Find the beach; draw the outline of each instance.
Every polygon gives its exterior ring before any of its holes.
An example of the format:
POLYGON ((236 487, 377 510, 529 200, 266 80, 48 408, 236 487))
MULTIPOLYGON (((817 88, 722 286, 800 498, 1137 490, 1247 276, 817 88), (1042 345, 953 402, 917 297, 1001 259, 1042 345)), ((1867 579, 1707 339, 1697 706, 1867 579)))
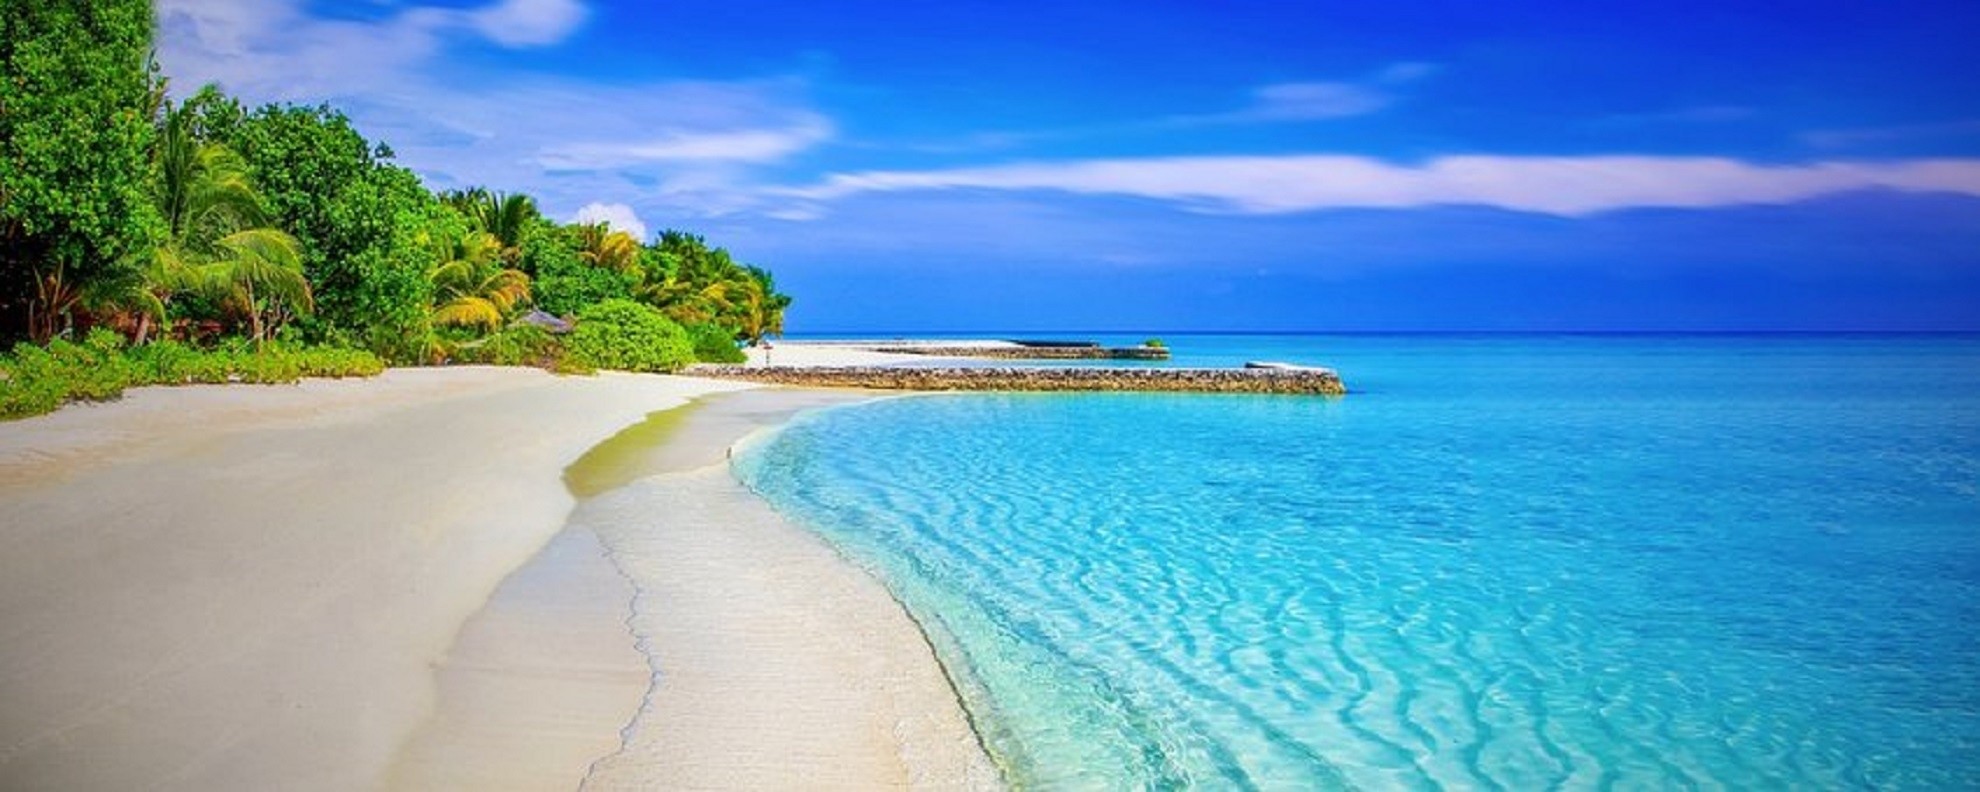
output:
POLYGON ((858 396, 817 397, 692 378, 610 374, 563 378, 528 369, 467 368, 394 370, 370 380, 136 389, 117 403, 78 406, 0 428, 0 730, 0 785, 11 788, 316 789, 389 788, 573 789, 664 785, 745 786, 796 778, 839 787, 994 784, 994 776, 925 641, 886 591, 811 535, 786 523, 727 476, 723 451, 740 436, 780 422, 800 408, 858 396), (710 396, 657 448, 602 465, 632 480, 579 504, 563 473, 595 446, 655 413, 710 396))

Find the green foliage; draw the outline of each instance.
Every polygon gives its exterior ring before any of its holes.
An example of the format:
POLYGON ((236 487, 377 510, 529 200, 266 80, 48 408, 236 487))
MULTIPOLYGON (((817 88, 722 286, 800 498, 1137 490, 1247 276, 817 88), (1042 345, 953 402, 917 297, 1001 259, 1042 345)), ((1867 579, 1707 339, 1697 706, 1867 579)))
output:
POLYGON ((0 407, 0 419, 17 418, 53 411, 69 397, 69 374, 47 349, 27 343, 17 344, 10 358, 0 362, 0 407))
POLYGON ((736 334, 732 329, 709 323, 702 323, 684 326, 691 342, 695 359, 700 362, 710 363, 733 364, 746 362, 747 357, 737 344, 736 334))
POLYGON ((1166 342, 1159 338, 1149 338, 1143 342, 1142 346, 1149 348, 1167 348, 1166 342))
MULTIPOLYGON (((270 225, 244 160, 223 143, 197 138, 194 110, 190 106, 167 110, 163 130, 157 146, 154 196, 168 233, 146 272, 151 294, 161 305, 176 292, 191 292, 206 298, 198 304, 246 316, 251 337, 258 340, 278 329, 289 315, 310 313, 315 304, 302 267, 298 240, 270 225)), ((211 103, 211 88, 199 95, 211 103)))
POLYGON ((783 331, 783 314, 792 298, 777 292, 769 271, 736 262, 724 248, 710 248, 700 236, 669 230, 662 233, 652 251, 664 265, 665 277, 649 275, 641 294, 675 320, 686 324, 713 323, 737 328, 740 336, 753 343, 783 331))
POLYGON ((526 324, 518 324, 474 342, 458 346, 454 351, 453 360, 464 363, 511 366, 532 366, 555 370, 563 356, 563 347, 556 337, 543 328, 526 324))
POLYGON ((522 263, 525 270, 534 273, 534 301, 539 309, 559 316, 572 317, 588 306, 611 300, 630 300, 640 279, 638 271, 622 271, 594 265, 585 257, 580 233, 573 228, 559 228, 546 224, 525 238, 522 249, 522 263))
POLYGON ((462 191, 450 191, 440 195, 441 201, 471 221, 474 229, 488 233, 500 243, 500 257, 506 265, 515 266, 522 255, 521 246, 523 241, 542 221, 542 217, 533 199, 526 195, 492 192, 484 188, 477 187, 462 191))
POLYGON ((437 327, 472 328, 481 332, 492 332, 507 322, 518 308, 531 300, 530 278, 520 270, 505 266, 502 242, 493 234, 473 226, 468 220, 448 209, 447 214, 455 214, 454 223, 435 223, 425 239, 433 261, 426 274, 434 291, 430 322, 437 327))
POLYGON ((63 327, 91 283, 134 270, 159 228, 150 200, 147 164, 155 133, 152 121, 158 98, 149 64, 153 21, 151 4, 143 0, 13 0, 0 5, 0 334, 46 341, 63 327))
POLYGON ((570 335, 567 346, 571 359, 581 365, 593 368, 642 372, 674 372, 694 362, 694 353, 686 331, 653 307, 626 300, 608 300, 585 309, 579 314, 577 326, 570 335))
POLYGON ((233 382, 286 383, 305 377, 373 376, 384 369, 382 361, 367 351, 328 347, 302 347, 274 341, 257 351, 244 339, 236 338, 214 350, 201 350, 170 340, 126 348, 120 335, 98 327, 79 344, 58 338, 45 348, 19 343, 10 355, 0 357, 0 419, 13 419, 49 412, 69 401, 100 401, 118 398, 130 386, 233 382))
POLYGON ((316 339, 354 338, 389 359, 408 363, 420 359, 427 349, 432 288, 426 275, 430 257, 421 234, 442 207, 411 172, 390 163, 390 149, 370 144, 350 124, 346 116, 328 107, 267 106, 237 117, 227 106, 191 105, 211 110, 196 121, 228 136, 224 141, 246 158, 272 217, 300 241, 303 268, 317 299, 318 319, 304 325, 316 339))
POLYGON ((2 356, 7 415, 48 409, 70 398, 111 398, 130 382, 283 381, 320 370, 337 374, 393 362, 440 362, 448 358, 586 369, 673 370, 693 359, 740 360, 734 341, 778 334, 789 298, 777 292, 771 275, 690 234, 670 230, 650 245, 601 225, 561 225, 544 217, 530 197, 478 188, 436 196, 383 145, 366 140, 342 113, 325 106, 270 105, 252 109, 208 85, 172 108, 150 59, 152 4, 135 0, 0 1, 0 341, 23 336, 51 345, 2 356), (501 330, 531 303, 556 315, 593 315, 586 356, 559 354, 562 345, 536 328, 501 330), (138 342, 131 350, 109 349, 113 336, 98 333, 78 344, 56 339, 78 328, 111 327, 138 342), (370 353, 320 352, 348 345, 370 353), (675 321, 699 325, 691 338, 675 321))

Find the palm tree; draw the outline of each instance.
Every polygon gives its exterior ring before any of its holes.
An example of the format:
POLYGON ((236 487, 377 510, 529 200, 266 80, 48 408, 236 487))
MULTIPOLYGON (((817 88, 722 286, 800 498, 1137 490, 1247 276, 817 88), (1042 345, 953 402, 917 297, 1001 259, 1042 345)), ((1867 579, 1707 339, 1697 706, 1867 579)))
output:
POLYGON ((434 288, 434 305, 429 318, 434 325, 473 328, 485 332, 499 330, 516 308, 530 299, 530 280, 521 270, 503 266, 500 239, 485 231, 468 231, 455 236, 432 239, 437 264, 426 273, 434 288))
POLYGON ((589 264, 619 272, 637 272, 642 248, 639 241, 626 232, 612 230, 607 223, 579 225, 580 258, 589 264))
POLYGON ((492 235, 500 244, 500 257, 512 267, 520 260, 522 240, 530 228, 541 216, 532 198, 526 194, 493 192, 480 187, 459 191, 450 191, 442 195, 442 200, 469 220, 478 229, 492 235))
POLYGON ((173 294, 198 291, 245 314, 258 347, 265 338, 270 324, 291 312, 308 314, 314 304, 301 262, 299 243, 289 234, 271 226, 250 179, 246 162, 222 143, 198 141, 191 131, 188 111, 167 109, 158 148, 154 198, 167 227, 168 236, 143 272, 160 314, 173 294))
POLYGON ((765 337, 771 335, 781 336, 783 332, 784 311, 792 303, 792 298, 777 291, 772 275, 768 270, 744 264, 741 269, 745 277, 740 280, 744 297, 739 301, 741 306, 739 334, 752 345, 760 345, 765 337))

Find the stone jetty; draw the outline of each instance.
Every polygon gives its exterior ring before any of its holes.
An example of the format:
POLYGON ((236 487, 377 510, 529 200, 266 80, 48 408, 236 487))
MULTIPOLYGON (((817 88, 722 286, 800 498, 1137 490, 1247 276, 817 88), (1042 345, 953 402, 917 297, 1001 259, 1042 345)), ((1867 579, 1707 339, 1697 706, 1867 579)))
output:
POLYGON ((880 345, 869 347, 872 351, 897 354, 911 354, 935 357, 950 357, 1013 360, 1071 360, 1094 359, 1137 360, 1168 360, 1171 352, 1165 347, 1105 347, 1095 344, 1053 344, 1014 342, 1008 345, 949 346, 926 344, 902 345, 898 346, 880 345))
POLYGON ((1195 368, 843 366, 837 367, 727 366, 697 365, 682 373, 692 376, 794 386, 930 391, 1065 391, 1088 392, 1125 391, 1284 394, 1341 396, 1347 391, 1336 371, 1318 368, 1286 369, 1217 369, 1195 368))

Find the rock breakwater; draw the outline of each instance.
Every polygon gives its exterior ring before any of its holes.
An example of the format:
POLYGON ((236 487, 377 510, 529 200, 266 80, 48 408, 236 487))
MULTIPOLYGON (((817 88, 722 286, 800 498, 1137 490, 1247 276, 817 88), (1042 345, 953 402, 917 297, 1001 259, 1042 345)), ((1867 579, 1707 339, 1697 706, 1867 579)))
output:
POLYGON ((897 354, 911 354, 938 357, 950 357, 1017 360, 1024 359, 1051 360, 1107 359, 1140 360, 1168 360, 1171 352, 1164 347, 1103 347, 1095 345, 1019 345, 999 346, 969 345, 949 346, 917 344, 894 346, 883 345, 870 347, 872 351, 897 354))
POLYGON ((1056 367, 924 367, 860 366, 838 367, 719 366, 701 365, 682 372, 692 376, 808 387, 831 387, 931 391, 1122 391, 1342 395, 1347 391, 1336 371, 1317 368, 1292 370, 1252 369, 1056 367))

